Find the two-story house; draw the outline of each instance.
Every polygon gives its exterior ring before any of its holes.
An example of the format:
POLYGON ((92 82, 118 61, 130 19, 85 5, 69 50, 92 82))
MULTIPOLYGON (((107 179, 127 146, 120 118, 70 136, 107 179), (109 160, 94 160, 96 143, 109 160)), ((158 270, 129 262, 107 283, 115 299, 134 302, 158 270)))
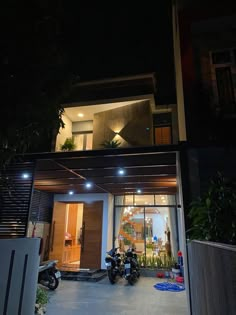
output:
MULTIPOLYGON (((152 73, 120 77, 114 74, 113 79, 102 79, 95 81, 82 81, 75 85, 70 96, 65 102, 65 111, 64 116, 65 128, 60 131, 55 140, 55 152, 31 154, 19 157, 19 160, 6 171, 6 176, 10 181, 11 186, 2 185, 1 222, 0 237, 40 236, 44 239, 42 259, 58 259, 61 266, 83 268, 105 268, 104 260, 107 250, 117 244, 124 250, 129 246, 135 246, 140 258, 144 258, 143 265, 148 265, 151 258, 177 257, 179 248, 185 254, 185 234, 180 162, 179 143, 186 140, 183 99, 178 93, 177 101, 169 102, 168 98, 160 100, 162 77, 156 70, 152 73), (67 138, 73 138, 75 147, 73 151, 62 151, 62 146, 67 138), (119 143, 118 148, 106 148, 103 143, 119 143)), ((167 76, 164 71, 165 80, 171 86, 175 85, 171 70, 167 76)), ((172 59, 166 61, 166 70, 174 64, 172 59)), ((172 29, 171 21, 164 26, 172 29)), ((153 57, 158 48, 153 46, 153 57)), ((176 80, 181 85, 181 76, 176 80)), ((170 44, 173 39, 168 37, 170 44)), ((168 92, 168 85, 164 88, 168 92)))

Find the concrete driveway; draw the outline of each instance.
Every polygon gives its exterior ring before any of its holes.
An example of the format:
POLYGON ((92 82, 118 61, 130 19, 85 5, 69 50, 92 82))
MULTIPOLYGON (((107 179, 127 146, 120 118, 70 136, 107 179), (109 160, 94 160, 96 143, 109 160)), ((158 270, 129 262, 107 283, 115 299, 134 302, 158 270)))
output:
POLYGON ((71 281, 63 280, 60 284, 57 290, 50 293, 50 301, 47 306, 47 315, 97 315, 135 315, 139 314, 144 315, 159 315, 187 315, 187 310, 186 291, 178 292, 169 292, 156 290, 153 285, 163 280, 155 278, 145 277, 141 277, 134 286, 130 286, 125 279, 120 279, 117 284, 111 285, 107 278, 97 282, 71 281))

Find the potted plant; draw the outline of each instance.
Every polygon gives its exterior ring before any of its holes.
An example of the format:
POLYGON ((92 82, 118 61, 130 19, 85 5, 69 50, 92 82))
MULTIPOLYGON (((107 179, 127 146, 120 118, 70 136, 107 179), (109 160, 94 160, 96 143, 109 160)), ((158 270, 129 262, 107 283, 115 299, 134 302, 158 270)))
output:
POLYGON ((120 146, 121 144, 121 142, 117 140, 110 140, 112 141, 107 140, 105 141, 101 144, 104 148, 116 148, 120 146))
POLYGON ((61 145, 60 148, 63 151, 71 151, 75 149, 76 147, 75 143, 74 142, 74 137, 69 137, 71 138, 66 138, 65 142, 63 142, 65 143, 61 145))
POLYGON ((192 310, 194 314, 206 313, 200 309, 202 305, 207 305, 207 311, 212 314, 218 309, 218 314, 223 314, 225 309, 228 308, 228 314, 234 313, 235 307, 230 298, 235 295, 235 288, 234 284, 236 280, 234 271, 235 251, 236 246, 231 246, 236 244, 236 183, 232 180, 228 180, 219 172, 210 182, 206 193, 196 200, 191 203, 189 214, 191 221, 191 227, 187 232, 187 236, 190 240, 187 245, 188 255, 188 272, 190 280, 190 294, 192 310), (222 297, 219 304, 217 297, 222 297), (208 291, 210 294, 203 294, 208 291), (224 292, 222 293, 222 287, 224 292))
POLYGON ((49 297, 48 299, 48 294, 46 290, 40 287, 37 287, 36 297, 35 308, 35 314, 40 315, 42 315, 46 313, 46 304, 48 303, 49 297))
POLYGON ((232 244, 236 244, 236 186, 235 182, 227 180, 221 173, 218 173, 216 177, 211 180, 207 191, 202 198, 192 202, 190 206, 189 217, 191 221, 191 228, 187 231, 189 239, 194 239, 206 241, 211 241, 232 244))

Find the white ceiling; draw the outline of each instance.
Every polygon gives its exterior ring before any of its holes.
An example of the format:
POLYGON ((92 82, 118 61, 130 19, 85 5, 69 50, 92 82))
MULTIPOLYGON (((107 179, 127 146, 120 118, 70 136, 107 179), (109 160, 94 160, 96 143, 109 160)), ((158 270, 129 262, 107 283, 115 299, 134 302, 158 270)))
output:
POLYGON ((71 107, 65 108, 65 114, 72 122, 83 121, 93 120, 93 117, 95 113, 97 113, 108 110, 116 108, 133 104, 134 104, 139 102, 143 100, 140 100, 136 101, 131 101, 119 102, 102 104, 92 105, 73 107, 71 107), (79 112, 85 115, 82 117, 78 117, 79 112))

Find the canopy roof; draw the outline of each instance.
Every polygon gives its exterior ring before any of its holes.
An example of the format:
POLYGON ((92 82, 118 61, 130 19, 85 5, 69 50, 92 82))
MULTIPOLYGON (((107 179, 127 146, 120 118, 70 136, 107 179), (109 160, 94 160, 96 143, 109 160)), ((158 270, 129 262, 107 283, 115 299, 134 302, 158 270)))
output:
POLYGON ((172 146, 160 146, 153 147, 125 148, 108 149, 85 151, 61 152, 36 154, 30 155, 36 159, 36 170, 34 180, 34 188, 39 190, 61 194, 64 194, 73 191, 73 193, 110 193, 114 195, 135 194, 139 188, 142 194, 175 194, 177 189, 176 180, 176 148, 172 146), (86 183, 91 183, 91 187, 86 187, 86 183))

